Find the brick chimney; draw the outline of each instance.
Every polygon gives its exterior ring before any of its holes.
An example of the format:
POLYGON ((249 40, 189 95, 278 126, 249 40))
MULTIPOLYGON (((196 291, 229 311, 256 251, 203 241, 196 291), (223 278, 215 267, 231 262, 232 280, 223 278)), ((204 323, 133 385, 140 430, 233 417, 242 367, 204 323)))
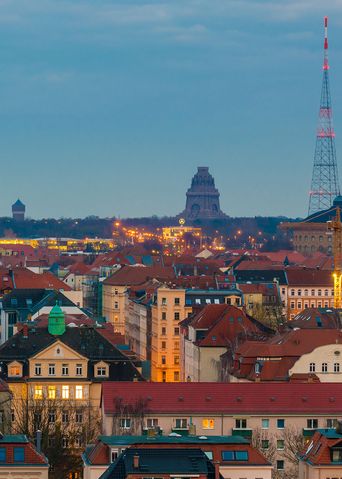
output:
POLYGON ((23 338, 27 339, 28 337, 28 326, 27 324, 23 324, 22 330, 23 338))

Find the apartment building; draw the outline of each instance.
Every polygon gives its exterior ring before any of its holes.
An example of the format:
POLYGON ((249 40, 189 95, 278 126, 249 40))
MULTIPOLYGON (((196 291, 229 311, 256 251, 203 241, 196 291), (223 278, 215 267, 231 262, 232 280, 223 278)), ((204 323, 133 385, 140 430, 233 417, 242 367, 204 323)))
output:
POLYGON ((108 382, 103 384, 102 402, 103 424, 103 432, 107 435, 119 430, 128 434, 142 434, 141 425, 157 427, 165 435, 173 433, 184 435, 196 434, 200 436, 237 435, 252 439, 259 436, 261 452, 266 451, 273 445, 275 451, 273 462, 277 471, 285 471, 291 469, 293 465, 286 455, 290 451, 288 442, 290 437, 295 437, 299 440, 309 441, 316 429, 331 427, 342 414, 342 384, 300 383, 183 383, 176 384, 150 383, 115 383, 108 382), (140 405, 140 421, 126 413, 129 405, 134 406, 140 405), (116 405, 116 399, 120 398, 120 410, 116 405))

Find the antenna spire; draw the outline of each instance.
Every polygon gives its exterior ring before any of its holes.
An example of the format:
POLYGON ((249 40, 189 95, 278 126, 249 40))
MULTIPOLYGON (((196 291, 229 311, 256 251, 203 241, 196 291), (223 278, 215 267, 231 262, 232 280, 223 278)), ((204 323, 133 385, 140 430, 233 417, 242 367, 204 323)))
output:
POLYGON ((330 208, 335 197, 340 195, 335 145, 335 134, 333 126, 331 100, 329 82, 328 43, 328 17, 324 17, 324 51, 323 74, 318 126, 316 136, 316 144, 313 170, 309 204, 309 215, 330 208))

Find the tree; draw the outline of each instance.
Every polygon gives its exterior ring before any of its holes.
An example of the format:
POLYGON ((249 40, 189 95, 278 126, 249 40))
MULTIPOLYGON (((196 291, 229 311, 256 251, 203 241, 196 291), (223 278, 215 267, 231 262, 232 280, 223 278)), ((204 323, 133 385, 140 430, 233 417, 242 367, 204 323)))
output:
POLYGON ((253 432, 252 438, 251 445, 259 450, 266 458, 269 462, 273 463, 274 461, 277 449, 276 444, 276 438, 274 435, 270 435, 268 431, 264 429, 256 428, 253 432))
POLYGON ((85 445, 94 441, 100 432, 99 410, 93 406, 89 400, 66 400, 59 398, 48 398, 43 395, 40 399, 34 398, 33 391, 29 390, 27 397, 14 397, 12 404, 14 419, 12 429, 14 434, 26 434, 29 439, 34 442, 38 429, 42 434, 42 451, 49 460, 51 476, 52 479, 64 479, 67 473, 81 471, 82 467, 81 453, 85 445))
POLYGON ((144 419, 147 412, 147 408, 148 400, 143 398, 139 398, 132 404, 125 404, 120 396, 114 399, 115 412, 113 416, 112 431, 112 435, 118 434, 122 434, 123 429, 130 434, 134 434, 138 435, 142 433, 144 426, 144 419))

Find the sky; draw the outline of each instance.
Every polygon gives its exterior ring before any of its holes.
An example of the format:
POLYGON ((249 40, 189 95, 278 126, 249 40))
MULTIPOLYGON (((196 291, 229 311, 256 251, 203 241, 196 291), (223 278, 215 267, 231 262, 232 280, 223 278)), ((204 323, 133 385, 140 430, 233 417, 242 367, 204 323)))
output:
POLYGON ((323 15, 329 15, 329 41, 330 79, 339 170, 342 179, 342 0, 121 0, 0 0, 0 150, 2 169, 0 195, 0 215, 10 215, 11 204, 19 197, 26 204, 28 217, 84 217, 89 215, 126 217, 176 215, 185 208, 185 193, 198 166, 209 166, 221 195, 221 209, 230 216, 281 215, 296 217, 307 215, 322 75, 323 41, 323 15))

